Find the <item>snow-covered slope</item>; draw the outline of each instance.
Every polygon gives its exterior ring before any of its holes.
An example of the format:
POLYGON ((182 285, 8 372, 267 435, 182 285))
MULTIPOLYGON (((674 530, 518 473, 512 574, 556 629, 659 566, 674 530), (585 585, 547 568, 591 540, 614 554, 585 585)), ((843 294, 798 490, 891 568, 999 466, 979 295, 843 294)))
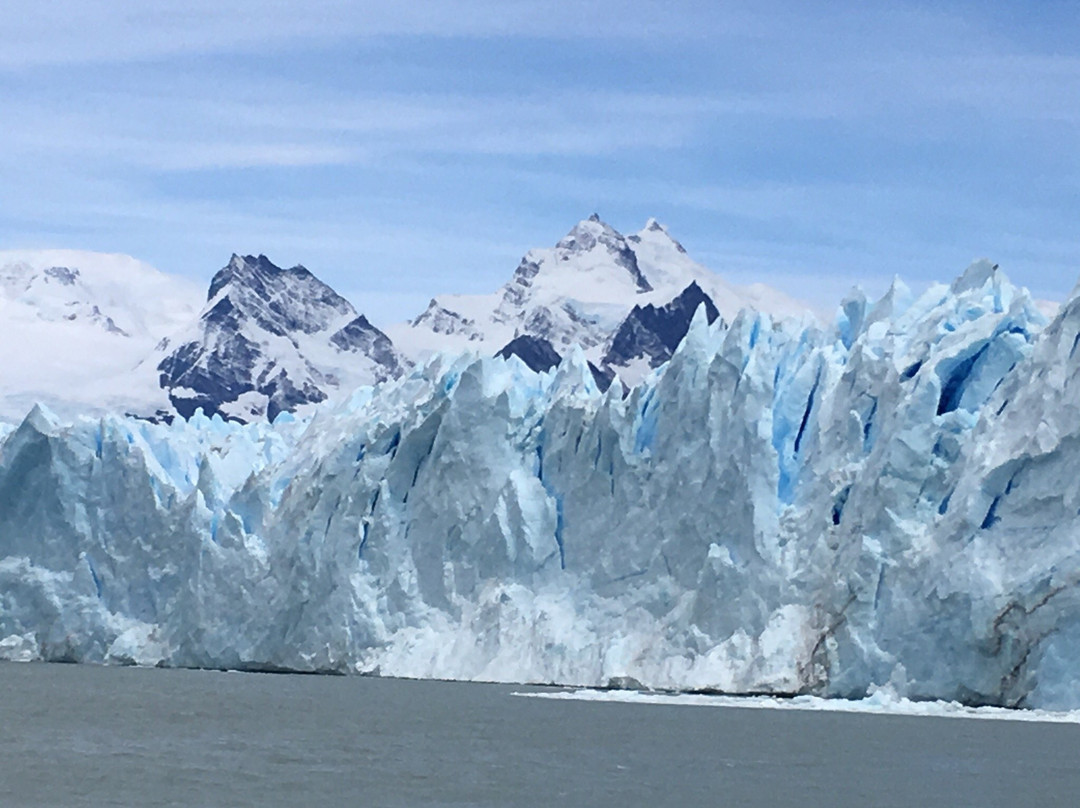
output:
POLYGON ((168 404, 151 369, 137 367, 159 341, 194 318, 199 306, 200 292, 196 285, 160 272, 129 256, 62 250, 0 251, 0 341, 5 347, 0 369, 0 418, 21 418, 38 400, 65 413, 137 410, 148 413, 168 404))
POLYGON ((263 256, 235 256, 213 277, 205 306, 196 323, 160 345, 160 382, 178 413, 187 419, 200 407, 208 414, 219 413, 243 420, 266 417, 272 420, 279 413, 326 400, 331 394, 399 376, 406 366, 385 335, 357 313, 351 304, 302 266, 282 270, 263 256))
POLYGON ((983 263, 914 299, 899 283, 874 305, 858 294, 845 302, 836 328, 801 327, 750 311, 709 324, 702 306, 674 356, 627 395, 599 392, 581 349, 571 349, 558 367, 538 375, 517 358, 441 358, 304 420, 244 426, 200 418, 165 426, 115 418, 66 424, 38 410, 0 444, 0 654, 10 657, 312 670, 380 670, 383 674, 599 684, 623 675, 660 687, 857 697, 886 684, 902 696, 1056 708, 1080 706, 1080 567, 1077 478, 1080 467, 1080 392, 1074 380, 1080 297, 1073 297, 1049 327, 1029 297, 989 264, 983 263))
POLYGON ((657 292, 651 299, 632 301, 636 304, 664 305, 694 282, 710 297, 721 315, 730 322, 743 309, 750 309, 764 313, 775 319, 814 320, 813 313, 808 305, 774 288, 762 283, 740 286, 729 283, 720 276, 691 259, 681 244, 672 237, 666 227, 651 218, 642 230, 626 239, 637 258, 638 266, 657 292))
POLYGON ((420 359, 442 350, 473 350, 487 354, 496 352, 520 334, 544 338, 562 355, 572 345, 581 346, 593 361, 600 361, 608 343, 634 306, 666 306, 693 283, 702 288, 729 322, 742 308, 750 308, 779 317, 811 317, 808 307, 765 285, 735 287, 692 260, 661 224, 651 219, 639 233, 625 237, 595 215, 575 226, 554 248, 529 250, 505 287, 490 295, 445 295, 435 298, 416 320, 387 329, 393 341, 409 356, 420 359))

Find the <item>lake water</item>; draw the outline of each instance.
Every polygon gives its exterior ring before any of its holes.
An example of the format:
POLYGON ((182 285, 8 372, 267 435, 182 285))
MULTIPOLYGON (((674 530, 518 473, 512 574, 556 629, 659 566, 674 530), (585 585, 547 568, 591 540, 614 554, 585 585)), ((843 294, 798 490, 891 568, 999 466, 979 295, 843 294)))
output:
POLYGON ((809 712, 564 701, 515 697, 521 687, 394 680, 106 668, 84 666, 0 664, 0 806, 347 806, 621 806, 842 806, 1074 806, 1080 803, 1080 726, 809 712))

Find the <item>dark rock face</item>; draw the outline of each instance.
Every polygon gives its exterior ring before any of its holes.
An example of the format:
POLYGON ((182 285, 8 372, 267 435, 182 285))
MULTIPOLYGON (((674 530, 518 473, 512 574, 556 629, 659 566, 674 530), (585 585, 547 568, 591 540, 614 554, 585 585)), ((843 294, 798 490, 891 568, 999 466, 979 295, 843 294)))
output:
POLYGON ((341 351, 365 355, 386 370, 386 377, 395 377, 401 374, 406 368, 395 351, 391 340, 380 330, 369 322, 365 316, 361 314, 331 336, 329 342, 341 351))
POLYGON ((338 386, 337 366, 328 367, 310 359, 304 351, 321 345, 320 358, 328 353, 346 367, 353 363, 369 363, 375 381, 398 376, 405 370, 388 337, 355 311, 351 304, 302 266, 280 269, 264 256, 234 256, 228 265, 215 275, 210 286, 207 305, 194 331, 158 364, 160 385, 169 391, 171 403, 180 415, 188 419, 199 407, 208 415, 216 413, 239 420, 263 415, 272 420, 278 413, 327 399, 327 390, 338 386), (242 405, 236 403, 245 394, 256 394, 242 405))
MULTIPOLYGON (((704 306, 707 319, 711 325, 720 315, 711 298, 695 283, 691 283, 683 292, 666 305, 659 307, 653 305, 635 306, 623 322, 613 338, 609 349, 599 365, 589 362, 589 368, 599 389, 606 392, 616 378, 617 368, 627 366, 636 359, 645 358, 651 367, 655 368, 668 361, 687 333, 698 307, 704 306)), ((562 358, 549 339, 533 334, 523 334, 516 337, 495 355, 505 358, 516 355, 535 372, 545 372, 558 365, 562 358)))
POLYGON ((545 372, 558 365, 561 361, 561 357, 547 339, 530 335, 521 335, 516 337, 499 351, 496 355, 505 359, 511 356, 517 356, 534 372, 545 372))
MULTIPOLYGON (((600 368, 590 361, 588 367, 599 389, 604 393, 608 390, 615 379, 615 371, 609 367, 600 368)), ((623 390, 624 398, 627 391, 624 384, 623 390)))
POLYGON ((526 256, 520 263, 504 293, 504 299, 510 306, 522 306, 526 304, 534 279, 539 272, 540 266, 526 256))
POLYGON ((442 307, 436 299, 432 299, 425 310, 410 323, 413 327, 424 326, 428 327, 436 334, 463 334, 473 341, 482 339, 482 333, 477 329, 475 321, 442 307))
POLYGON ((355 312, 351 304, 302 266, 285 269, 277 267, 264 255, 241 257, 234 255, 229 264, 215 275, 211 282, 207 300, 212 301, 224 291, 242 315, 263 330, 278 336, 300 333, 313 334, 325 329, 329 321, 355 312))
MULTIPOLYGON (((527 334, 516 337, 499 351, 496 356, 507 359, 511 356, 517 356, 534 372, 546 372, 562 363, 562 358, 547 339, 527 334)), ((600 368, 592 362, 588 362, 588 367, 599 389, 606 392, 615 378, 615 371, 609 368, 600 368)))
POLYGON ((650 305, 634 307, 619 328, 603 361, 604 366, 625 366, 635 359, 644 358, 648 359, 650 366, 655 368, 667 361, 685 336, 695 313, 700 306, 704 305, 707 319, 711 325, 720 315, 711 298, 694 282, 669 303, 661 307, 650 305))
POLYGON ((44 269, 44 273, 47 277, 55 279, 62 285, 69 286, 74 286, 80 275, 79 269, 55 266, 44 269))
MULTIPOLYGON (((169 390, 171 403, 182 417, 189 418, 200 408, 208 415, 218 413, 221 404, 234 401, 243 394, 258 389, 253 373, 260 354, 258 346, 239 333, 234 333, 231 339, 224 340, 212 348, 203 343, 195 341, 184 343, 158 364, 159 382, 162 387, 169 390)), ((217 312, 214 321, 219 328, 226 328, 222 309, 226 308, 227 299, 212 310, 217 312)))

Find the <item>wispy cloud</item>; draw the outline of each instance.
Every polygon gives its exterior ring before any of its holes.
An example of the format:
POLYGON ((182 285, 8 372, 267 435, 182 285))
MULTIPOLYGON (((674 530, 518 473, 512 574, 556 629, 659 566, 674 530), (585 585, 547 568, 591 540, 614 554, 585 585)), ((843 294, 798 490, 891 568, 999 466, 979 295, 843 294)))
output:
POLYGON ((639 227, 648 214, 664 217, 698 258, 736 276, 791 284, 802 273, 831 277, 828 293, 862 279, 869 287, 898 272, 918 282, 957 273, 973 257, 989 254, 1042 294, 1065 294, 1080 271, 1076 188, 1080 181, 1080 59, 1064 44, 1080 29, 1061 4, 1049 3, 1018 18, 1004 2, 931 8, 922 3, 812 5, 785 0, 715 4, 702 0, 421 2, 404 4, 327 0, 300 2, 100 2, 0 3, 0 186, 0 243, 104 248, 137 254, 166 269, 208 275, 234 250, 274 252, 281 261, 310 263, 346 288, 402 302, 424 293, 497 287, 527 247, 555 241, 577 218, 597 210, 621 227, 639 227))
POLYGON ((12 0, 0 7, 0 66, 15 68, 38 65, 150 61, 178 55, 241 52, 389 37, 481 38, 518 37, 581 40, 618 38, 655 41, 658 37, 698 38, 710 32, 718 36, 751 30, 757 15, 690 0, 635 0, 625 4, 610 0, 582 0, 570 3, 553 0, 416 0, 406 3, 389 3, 376 0, 306 0, 302 2, 267 3, 262 0, 183 0, 100 0, 90 4, 77 0, 12 0))
POLYGON ((65 103, 34 93, 8 99, 9 125, 0 132, 0 145, 8 154, 101 160, 167 171, 236 167, 369 164, 386 158, 449 154, 511 156, 575 155, 612 157, 629 150, 674 149, 703 143, 718 122, 755 117, 820 119, 823 115, 820 106, 779 96, 670 95, 626 90, 591 92, 571 88, 551 94, 490 95, 382 93, 376 94, 319 93, 287 82, 240 84, 226 80, 214 99, 205 99, 189 85, 168 93, 92 90, 65 103))

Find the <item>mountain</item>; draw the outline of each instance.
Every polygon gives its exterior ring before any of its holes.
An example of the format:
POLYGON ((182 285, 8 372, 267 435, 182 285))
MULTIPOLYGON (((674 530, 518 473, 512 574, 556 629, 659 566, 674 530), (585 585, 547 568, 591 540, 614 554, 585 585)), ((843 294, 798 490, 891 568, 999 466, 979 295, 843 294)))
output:
POLYGON ((646 371, 657 368, 669 360, 690 329, 691 323, 699 308, 703 309, 706 322, 711 326, 721 315, 712 300, 695 281, 669 303, 659 306, 653 304, 635 305, 615 333, 601 362, 602 367, 615 370, 625 382, 635 386, 646 371))
POLYGON ((191 321, 198 310, 199 290, 193 283, 164 274, 129 256, 65 250, 0 251, 0 340, 6 346, 4 362, 0 363, 0 418, 21 418, 38 401, 67 414, 136 409, 151 412, 168 404, 153 374, 138 366, 162 338, 191 321))
MULTIPOLYGON (((561 365, 564 359, 545 338, 528 335, 522 335, 515 338, 494 355, 499 358, 508 359, 512 356, 517 357, 532 371, 538 373, 547 372, 561 365)), ((587 359, 587 366, 598 389, 606 391, 614 381, 615 373, 609 369, 602 369, 587 359)), ((576 347, 572 350, 581 350, 576 347)))
POLYGON ((1080 565, 1077 478, 1080 463, 1080 393, 1076 381, 1080 289, 1048 325, 1031 298, 991 264, 978 263, 949 285, 935 285, 916 298, 898 283, 877 303, 853 294, 834 328, 776 323, 758 311, 709 320, 702 304, 673 356, 626 395, 598 390, 581 349, 573 348, 549 372, 537 373, 516 359, 439 356, 396 381, 321 410, 310 423, 281 419, 242 425, 196 417, 166 425, 113 417, 70 424, 37 409, 0 442, 0 657, 226 668, 358 672, 405 676, 601 685, 620 676, 663 688, 860 698, 884 686, 907 698, 1059 709, 1080 708, 1080 565))
POLYGON ((527 335, 521 335, 512 340, 495 355, 508 360, 512 356, 517 356, 533 371, 539 373, 545 372, 559 365, 562 358, 554 349, 550 342, 544 338, 527 335))
POLYGON ((589 359, 599 364, 609 348, 610 341, 634 307, 666 306, 693 284, 708 296, 717 310, 729 320, 746 307, 782 318, 809 317, 808 308, 783 294, 762 285, 735 287, 692 260, 664 226, 651 218, 642 231, 626 237, 594 215, 576 225, 554 248, 529 250, 503 289, 491 295, 445 295, 434 298, 426 310, 411 322, 387 329, 392 339, 408 356, 419 360, 439 350, 475 350, 486 354, 500 350, 515 338, 524 335, 545 339, 561 355, 572 345, 581 345, 589 359))
MULTIPOLYGON (((700 307, 709 326, 718 319, 719 313, 712 301, 693 281, 681 294, 664 306, 635 305, 610 340, 608 349, 599 363, 587 362, 600 391, 606 391, 617 375, 625 385, 636 386, 646 373, 661 366, 668 361, 689 330, 693 319, 700 307)), ((502 357, 518 356, 534 372, 544 372, 560 364, 562 358, 547 339, 525 334, 514 338, 495 355, 502 357)))
POLYGON ((167 390, 174 409, 187 419, 198 409, 242 420, 264 417, 274 420, 278 413, 326 400, 330 392, 371 384, 401 375, 405 366, 387 336, 356 311, 351 304, 301 265, 283 270, 264 256, 232 256, 230 262, 211 279, 207 302, 196 322, 184 332, 164 341, 158 350, 164 355, 157 364, 161 387, 167 390))

